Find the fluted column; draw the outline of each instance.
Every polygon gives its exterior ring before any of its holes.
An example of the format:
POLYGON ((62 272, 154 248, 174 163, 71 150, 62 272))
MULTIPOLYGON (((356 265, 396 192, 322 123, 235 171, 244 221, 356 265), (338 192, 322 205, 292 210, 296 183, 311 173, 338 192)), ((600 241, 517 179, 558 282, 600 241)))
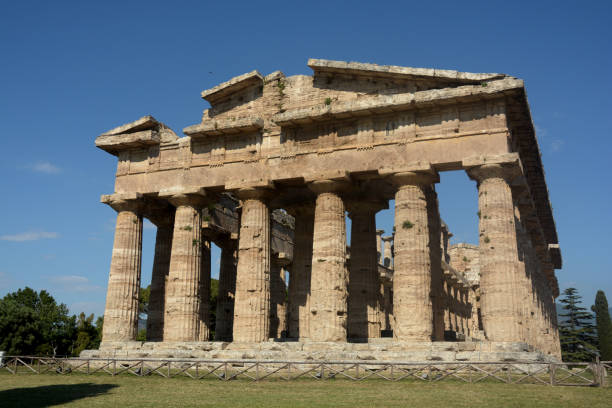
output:
POLYGON ((201 208, 204 204, 201 197, 189 195, 172 195, 168 200, 176 207, 169 275, 167 283, 164 325, 164 341, 198 341, 202 313, 200 296, 202 272, 202 243, 201 208))
POLYGON ((236 286, 236 243, 232 240, 226 240, 221 244, 221 252, 218 293, 216 315, 215 340, 220 341, 232 341, 232 336, 235 292, 236 286))
POLYGON ((513 199, 509 181, 516 175, 514 167, 506 167, 496 164, 475 167, 468 171, 470 176, 478 181, 479 209, 480 220, 479 231, 480 238, 479 253, 481 280, 481 310, 485 335, 489 341, 521 341, 521 330, 522 318, 516 305, 526 298, 519 284, 518 254, 513 199))
POLYGON ((433 341, 444 341, 444 307, 445 302, 444 295, 442 260, 441 223, 437 194, 433 186, 425 189, 430 238, 431 287, 431 293, 433 313, 433 341))
POLYGON ((382 235, 385 231, 381 229, 376 230, 377 246, 377 262, 381 264, 383 264, 383 258, 382 260, 383 252, 382 239, 382 235))
POLYGON ((393 237, 394 236, 390 235, 388 236, 382 237, 383 245, 383 265, 388 268, 392 268, 393 267, 392 262, 392 253, 393 237))
POLYGON ((150 290, 150 295, 148 308, 146 336, 148 341, 163 341, 163 333, 166 289, 166 283, 169 273, 172 238, 174 223, 174 214, 170 211, 164 211, 163 213, 159 212, 154 216, 149 218, 157 227, 154 258, 150 290))
POLYGON ((314 218, 314 203, 307 203, 302 206, 289 209, 295 220, 293 261, 290 269, 288 294, 289 310, 289 338, 304 340, 309 338, 310 305, 309 307, 312 264, 314 218))
POLYGON ((394 175, 392 179, 398 186, 395 198, 395 239, 394 276, 393 286, 394 292, 394 339, 404 341, 431 341, 433 334, 433 315, 431 293, 431 270, 430 219, 428 215, 426 192, 438 179, 435 174, 407 172, 394 175))
POLYGON ((310 186, 317 194, 314 221, 310 308, 310 339, 317 341, 346 341, 347 329, 347 294, 348 276, 346 262, 346 236, 345 209, 343 201, 337 192, 338 184, 330 181, 315 181, 310 186))
POLYGON ((199 313, 198 341, 208 341, 210 336, 210 290, 211 268, 211 256, 210 241, 201 238, 201 265, 199 283, 199 296, 200 298, 199 313))
POLYGON ((286 321, 287 309, 286 305, 287 291, 287 287, 285 281, 285 271, 284 266, 287 263, 277 259, 273 259, 271 263, 270 288, 270 328, 269 337, 279 339, 286 336, 286 321))
POLYGON ((269 338, 270 278, 270 215, 268 205, 263 201, 265 192, 254 190, 240 190, 239 195, 242 201, 242 211, 238 250, 238 258, 234 315, 233 338, 234 342, 263 342, 269 338))
POLYGON ((445 306, 444 323, 445 325, 444 330, 450 332, 454 330, 452 322, 452 290, 450 284, 447 280, 444 280, 444 297, 445 301, 444 308, 445 306))
POLYGON ((142 219, 141 212, 142 206, 138 195, 123 196, 118 194, 111 196, 103 196, 102 201, 110 206, 118 212, 117 217, 106 302, 102 340, 106 342, 135 340, 137 335, 138 314, 142 248, 142 219))
POLYGON ((380 321, 379 317, 380 309, 379 301, 380 283, 378 271, 376 240, 376 212, 384 207, 379 203, 360 202, 351 204, 349 215, 352 221, 351 226, 351 254, 349 266, 348 305, 348 337, 364 339, 380 337, 380 321))

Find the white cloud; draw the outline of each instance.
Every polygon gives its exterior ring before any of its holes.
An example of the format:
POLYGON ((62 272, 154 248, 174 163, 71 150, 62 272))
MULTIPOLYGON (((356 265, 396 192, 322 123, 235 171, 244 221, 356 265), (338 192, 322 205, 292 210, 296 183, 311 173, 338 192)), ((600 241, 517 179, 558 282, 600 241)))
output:
POLYGON ((41 161, 28 166, 28 168, 32 170, 32 171, 49 174, 57 174, 61 172, 61 169, 58 167, 49 162, 45 161, 41 161))
POLYGON ((4 235, 0 236, 0 240, 17 242, 32 241, 43 239, 54 239, 59 237, 59 234, 54 232, 38 231, 33 231, 29 232, 25 232, 12 235, 4 235))
POLYGON ((73 275, 61 275, 57 276, 52 276, 47 279, 51 282, 59 287, 57 288, 61 290, 64 289, 69 290, 72 292, 93 292, 101 290, 103 288, 101 286, 92 284, 89 279, 83 276, 73 275))
POLYGON ((537 137, 541 138, 546 136, 547 135, 547 131, 546 129, 541 127, 536 124, 537 125, 534 125, 537 137))
POLYGON ((551 145, 551 149, 553 152, 557 152, 561 150, 565 142, 563 140, 559 139, 556 139, 552 141, 551 145))

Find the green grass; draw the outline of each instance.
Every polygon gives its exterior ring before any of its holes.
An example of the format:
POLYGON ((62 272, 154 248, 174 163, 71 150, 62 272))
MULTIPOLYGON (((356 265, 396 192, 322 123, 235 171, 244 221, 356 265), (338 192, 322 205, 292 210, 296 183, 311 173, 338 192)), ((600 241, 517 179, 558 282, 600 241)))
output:
POLYGON ((446 408, 465 407, 609 407, 612 400, 612 388, 564 387, 553 387, 542 385, 512 385, 492 383, 472 384, 449 382, 430 384, 410 381, 394 383, 378 380, 368 380, 360 382, 338 379, 322 382, 308 379, 289 382, 278 380, 265 381, 257 383, 241 380, 226 382, 215 380, 195 380, 184 378, 141 377, 73 374, 66 376, 53 374, 31 375, 26 374, 12 375, 3 372, 0 376, 0 407, 20 406, 25 407, 59 406, 84 407, 120 406, 125 407, 159 406, 164 407, 321 407, 442 407, 446 408))

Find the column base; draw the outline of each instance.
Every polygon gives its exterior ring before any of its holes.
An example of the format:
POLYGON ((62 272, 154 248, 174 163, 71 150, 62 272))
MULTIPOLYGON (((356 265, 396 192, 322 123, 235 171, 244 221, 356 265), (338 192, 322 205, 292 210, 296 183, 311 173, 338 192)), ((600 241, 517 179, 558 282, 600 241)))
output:
POLYGON ((545 354, 524 343, 476 341, 454 342, 397 342, 390 338, 376 338, 364 343, 296 341, 269 341, 260 343, 194 342, 103 342, 98 350, 86 350, 81 353, 81 358, 121 358, 136 359, 147 358, 170 359, 243 360, 342 361, 365 361, 429 362, 434 361, 458 362, 462 361, 509 362, 559 362, 555 356, 545 354))

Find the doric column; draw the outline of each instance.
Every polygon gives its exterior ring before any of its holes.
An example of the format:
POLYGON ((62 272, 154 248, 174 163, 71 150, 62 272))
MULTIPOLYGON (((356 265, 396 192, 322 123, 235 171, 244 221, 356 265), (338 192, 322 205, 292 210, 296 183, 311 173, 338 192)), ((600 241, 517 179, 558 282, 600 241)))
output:
POLYGON ((437 195, 435 189, 431 186, 425 190, 430 238, 431 287, 431 293, 432 301, 434 330, 433 337, 435 341, 444 341, 444 313, 445 303, 444 294, 442 260, 443 256, 441 238, 442 237, 441 224, 437 195))
POLYGON ((337 192, 339 187, 337 182, 327 181, 316 181, 310 184, 311 189, 317 193, 314 221, 310 308, 310 339, 317 341, 329 341, 333 342, 346 341, 347 329, 347 292, 348 276, 346 262, 346 231, 344 202, 337 192))
POLYGON ((382 203, 363 202, 351 203, 349 215, 352 221, 351 226, 351 255, 349 265, 348 303, 348 337, 364 339, 380 337, 380 322, 379 317, 380 307, 379 303, 380 281, 378 271, 376 240, 376 212, 383 208, 382 203))
POLYGON ((301 206, 291 208, 290 211, 295 218, 294 241, 293 261, 290 269, 288 294, 289 308, 289 331, 288 338, 304 340, 309 337, 310 305, 309 307, 312 263, 314 216, 314 203, 307 203, 301 206))
POLYGON ((270 284, 270 211, 264 199, 265 191, 254 189, 239 190, 238 195, 242 202, 242 210, 238 249, 238 258, 234 315, 233 338, 234 342, 262 342, 268 340, 269 332, 270 284))
POLYGON ((174 225, 174 215, 171 209, 164 211, 156 211, 155 215, 148 217, 157 227, 154 258, 151 281, 147 320, 147 329, 146 331, 147 341, 163 341, 163 333, 166 289, 166 283, 169 274, 172 237, 174 225))
POLYGON ((227 240, 219 244, 221 247, 221 253, 219 277, 219 282, 216 315, 215 340, 220 341, 232 341, 232 336, 235 292, 236 286, 236 242, 233 240, 227 240))
POLYGON ((406 172, 393 175, 392 180, 398 187, 395 197, 395 236, 394 279, 393 283, 394 297, 394 339, 404 341, 431 341, 433 334, 433 315, 431 293, 431 269, 430 222, 427 203, 426 190, 432 188, 432 184, 438 181, 437 175, 426 173, 406 172))
POLYGON ((485 335, 488 340, 521 342, 521 329, 522 319, 517 306, 525 297, 518 278, 519 269, 514 207, 512 193, 509 183, 516 173, 516 168, 495 164, 472 167, 468 172, 469 176, 478 181, 479 209, 479 233, 480 237, 479 252, 481 279, 481 310, 485 335))
POLYGON ((445 306, 444 323, 445 324, 444 329, 445 331, 450 332, 454 330, 452 322, 452 295, 450 283, 445 279, 443 284, 444 286, 444 297, 445 301, 444 308, 445 306))
POLYGON ((391 235, 389 236, 381 237, 383 242, 383 265, 388 268, 392 268, 392 250, 393 236, 391 235))
POLYGON ((287 287, 285 281, 285 276, 286 270, 283 268, 288 264, 284 259, 274 258, 271 262, 270 289, 270 330, 269 337, 279 339, 286 336, 286 323, 287 307, 286 303, 287 293, 287 287))
POLYGON ((173 194, 165 197, 176 207, 170 263, 170 269, 167 284, 164 323, 164 341, 198 341, 201 322, 201 300, 200 296, 202 273, 202 243, 201 208, 205 204, 202 196, 187 194, 173 194))
POLYGON ((382 235, 385 231, 381 229, 376 230, 377 246, 377 262, 381 264, 383 263, 383 259, 382 258, 383 254, 382 239, 382 235))
POLYGON ((117 217, 115 233, 104 317, 105 321, 102 338, 104 342, 136 340, 137 330, 142 249, 142 203, 138 194, 115 194, 108 196, 103 196, 102 201, 117 211, 117 217))
POLYGON ((200 299, 199 318, 198 341, 208 341, 210 336, 210 290, 211 268, 211 255, 210 242, 202 237, 201 242, 201 265, 199 283, 199 293, 200 299))

